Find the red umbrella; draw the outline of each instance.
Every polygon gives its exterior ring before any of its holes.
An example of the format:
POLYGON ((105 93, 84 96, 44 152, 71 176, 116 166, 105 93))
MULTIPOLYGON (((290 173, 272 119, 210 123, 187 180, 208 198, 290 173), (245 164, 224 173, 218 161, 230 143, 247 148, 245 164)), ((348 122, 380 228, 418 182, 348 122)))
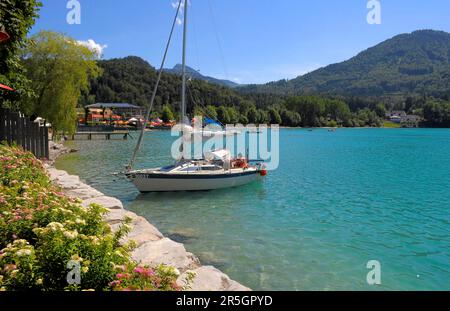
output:
POLYGON ((0 43, 6 41, 10 38, 9 34, 4 31, 0 31, 0 43))
POLYGON ((0 89, 5 89, 6 90, 13 91, 15 90, 5 85, 1 84, 0 85, 0 89))

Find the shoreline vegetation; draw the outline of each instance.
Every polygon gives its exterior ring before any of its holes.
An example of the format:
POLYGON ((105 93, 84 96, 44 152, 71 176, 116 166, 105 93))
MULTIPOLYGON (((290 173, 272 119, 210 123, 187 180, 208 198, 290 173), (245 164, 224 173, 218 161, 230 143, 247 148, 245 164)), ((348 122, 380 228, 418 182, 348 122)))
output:
POLYGON ((15 147, 0 146, 2 156, 0 160, 0 200, 2 204, 0 210, 0 290, 161 290, 165 291, 180 290, 213 290, 218 291, 251 290, 233 280, 212 266, 201 266, 198 258, 185 250, 184 246, 165 237, 144 218, 124 209, 122 204, 117 198, 109 197, 80 181, 79 177, 57 169, 53 165, 57 157, 71 151, 62 145, 51 143, 51 161, 43 163, 35 158, 32 154, 15 147), (80 283, 68 284, 66 276, 70 271, 67 267, 68 262, 80 265, 80 283))

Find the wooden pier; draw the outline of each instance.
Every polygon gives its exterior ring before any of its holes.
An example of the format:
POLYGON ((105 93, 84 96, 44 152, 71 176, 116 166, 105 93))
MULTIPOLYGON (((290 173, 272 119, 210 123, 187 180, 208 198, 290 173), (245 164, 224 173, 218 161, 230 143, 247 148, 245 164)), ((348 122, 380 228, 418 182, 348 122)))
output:
POLYGON ((76 140, 79 136, 81 140, 83 136, 85 139, 89 140, 93 140, 93 137, 98 136, 102 136, 106 139, 104 140, 110 140, 114 138, 112 137, 119 136, 120 139, 127 140, 129 136, 130 137, 132 138, 132 137, 128 131, 115 131, 107 132, 101 131, 97 132, 93 132, 81 131, 83 132, 78 132, 72 135, 71 140, 76 140))

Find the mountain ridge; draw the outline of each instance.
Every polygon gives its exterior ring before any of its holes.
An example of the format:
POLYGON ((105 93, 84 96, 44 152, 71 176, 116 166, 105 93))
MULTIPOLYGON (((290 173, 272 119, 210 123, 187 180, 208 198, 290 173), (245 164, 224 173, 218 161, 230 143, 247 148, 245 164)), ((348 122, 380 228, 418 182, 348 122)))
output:
MULTIPOLYGON (((186 71, 187 75, 194 79, 202 80, 211 83, 232 88, 238 87, 240 84, 237 83, 229 80, 224 79, 220 79, 209 76, 202 75, 199 71, 192 68, 188 66, 186 66, 186 71)), ((177 74, 181 74, 182 70, 182 66, 181 64, 177 64, 172 68, 165 68, 164 71, 168 73, 177 74)))
POLYGON ((418 30, 411 33, 399 34, 359 53, 355 56, 342 62, 329 65, 290 80, 282 80, 261 84, 248 85, 236 88, 238 91, 246 93, 267 93, 287 95, 309 95, 313 94, 322 95, 362 96, 366 97, 405 94, 449 94, 450 76, 450 33, 433 30, 418 30))

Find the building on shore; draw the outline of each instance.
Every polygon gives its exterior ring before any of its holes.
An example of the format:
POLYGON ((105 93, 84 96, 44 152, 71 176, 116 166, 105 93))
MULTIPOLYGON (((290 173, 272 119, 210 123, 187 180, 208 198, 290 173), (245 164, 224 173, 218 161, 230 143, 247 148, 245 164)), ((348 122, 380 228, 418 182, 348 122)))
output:
POLYGON ((95 109, 96 111, 107 110, 111 112, 124 118, 139 117, 141 117, 143 113, 143 108, 139 106, 134 105, 127 103, 97 103, 95 104, 86 106, 85 108, 94 110, 95 109))
POLYGON ((386 119, 394 123, 400 124, 403 127, 419 127, 419 125, 422 120, 421 116, 415 115, 409 115, 404 111, 391 111, 386 113, 386 119))

